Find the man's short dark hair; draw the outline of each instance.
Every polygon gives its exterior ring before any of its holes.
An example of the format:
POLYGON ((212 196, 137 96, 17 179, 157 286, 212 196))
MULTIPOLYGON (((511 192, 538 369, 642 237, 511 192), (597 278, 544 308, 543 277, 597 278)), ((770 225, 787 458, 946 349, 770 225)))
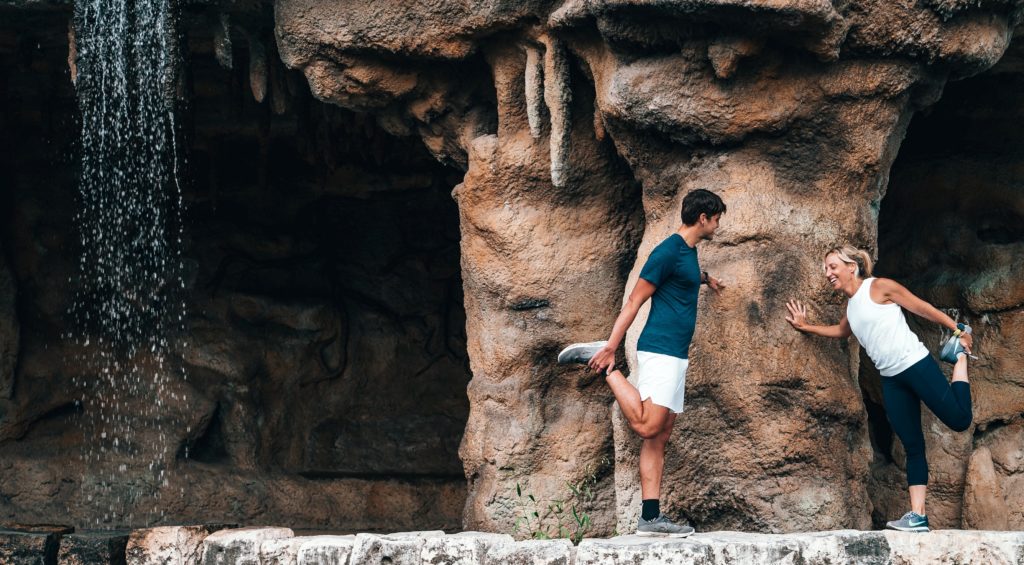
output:
POLYGON ((701 214, 705 214, 709 219, 716 215, 726 212, 726 206, 722 199, 714 193, 705 189, 699 188, 691 191, 685 196, 682 203, 681 218, 683 224, 689 226, 697 223, 701 214))

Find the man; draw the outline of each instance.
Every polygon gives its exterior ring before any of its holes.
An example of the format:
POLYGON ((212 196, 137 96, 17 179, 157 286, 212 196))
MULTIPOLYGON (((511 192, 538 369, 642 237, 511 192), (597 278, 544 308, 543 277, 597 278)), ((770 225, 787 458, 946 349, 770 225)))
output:
POLYGON ((659 498, 666 446, 677 414, 683 411, 685 379, 688 362, 688 349, 695 329, 699 286, 707 283, 717 294, 724 286, 721 281, 700 270, 696 247, 700 241, 712 239, 726 206, 720 197, 706 189, 695 189, 684 196, 681 212, 682 225, 652 251, 614 325, 608 341, 570 345, 559 354, 559 363, 587 363, 592 369, 606 372, 606 380, 631 428, 643 439, 639 468, 643 502, 636 534, 684 537, 694 532, 691 526, 674 524, 660 512, 659 498), (615 370, 615 353, 641 307, 649 298, 652 302, 650 314, 637 344, 638 382, 635 388, 620 371, 615 370))

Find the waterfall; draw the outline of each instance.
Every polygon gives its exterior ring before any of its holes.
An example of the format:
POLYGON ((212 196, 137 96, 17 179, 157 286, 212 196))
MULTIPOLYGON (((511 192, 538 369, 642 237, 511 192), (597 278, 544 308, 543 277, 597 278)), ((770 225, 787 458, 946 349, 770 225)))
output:
POLYGON ((82 478, 83 493, 98 527, 122 527, 159 520, 157 505, 141 510, 139 500, 156 500, 167 479, 166 470, 172 448, 160 424, 174 370, 168 361, 169 339, 183 324, 181 264, 182 196, 178 180, 174 109, 178 62, 176 19, 171 0, 80 0, 75 5, 74 26, 77 55, 76 85, 81 116, 81 150, 80 207, 77 219, 82 250, 76 284, 79 291, 70 311, 77 327, 70 337, 80 345, 85 376, 74 383, 82 389, 85 474, 82 478))

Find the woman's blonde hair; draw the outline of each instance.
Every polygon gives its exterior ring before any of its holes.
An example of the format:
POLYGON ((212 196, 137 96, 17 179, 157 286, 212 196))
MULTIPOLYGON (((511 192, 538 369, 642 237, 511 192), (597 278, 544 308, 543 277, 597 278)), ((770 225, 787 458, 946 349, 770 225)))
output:
POLYGON ((845 263, 850 264, 854 264, 857 268, 855 275, 861 278, 872 277, 873 261, 870 254, 867 251, 859 249, 849 244, 844 244, 832 248, 826 252, 823 258, 827 258, 830 254, 836 254, 839 259, 845 263))

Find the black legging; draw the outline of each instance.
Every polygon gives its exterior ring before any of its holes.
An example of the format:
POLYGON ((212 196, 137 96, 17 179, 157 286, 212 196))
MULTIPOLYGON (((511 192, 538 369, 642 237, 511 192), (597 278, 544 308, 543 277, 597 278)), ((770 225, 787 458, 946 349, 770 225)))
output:
POLYGON ((931 356, 927 355, 923 359, 904 371, 892 377, 882 377, 884 402, 889 422, 902 443, 906 452, 906 472, 909 485, 926 485, 928 480, 928 469, 925 453, 925 442, 921 424, 921 400, 945 425, 958 432, 965 431, 972 423, 972 403, 969 383, 958 381, 949 383, 931 356))

